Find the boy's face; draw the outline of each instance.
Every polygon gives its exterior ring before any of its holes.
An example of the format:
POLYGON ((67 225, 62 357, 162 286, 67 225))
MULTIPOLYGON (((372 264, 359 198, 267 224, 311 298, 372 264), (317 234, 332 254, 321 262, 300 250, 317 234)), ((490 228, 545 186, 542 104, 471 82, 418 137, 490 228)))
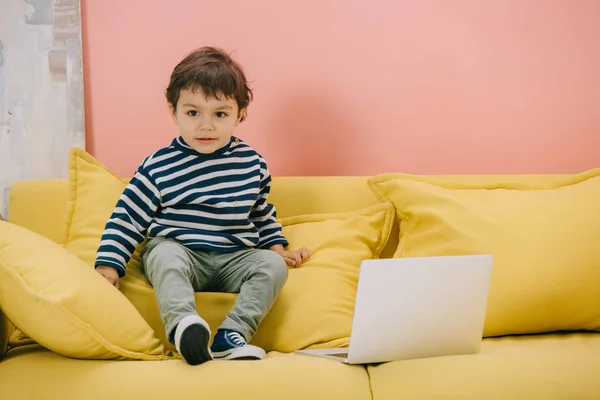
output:
POLYGON ((180 130, 181 136, 188 145, 198 152, 204 154, 210 154, 226 145, 233 134, 234 129, 239 123, 243 114, 239 112, 237 103, 235 99, 222 97, 219 99, 212 97, 207 98, 201 90, 194 91, 188 90, 181 90, 176 110, 171 107, 173 118, 180 130))

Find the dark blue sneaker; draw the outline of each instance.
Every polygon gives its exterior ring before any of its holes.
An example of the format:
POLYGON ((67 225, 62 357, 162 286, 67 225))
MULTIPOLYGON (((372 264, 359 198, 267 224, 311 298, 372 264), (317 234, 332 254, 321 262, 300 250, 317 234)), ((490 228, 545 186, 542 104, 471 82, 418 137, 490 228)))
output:
POLYGON ((264 350, 254 345, 247 344, 243 336, 239 333, 235 331, 219 329, 216 334, 211 349, 212 355, 215 360, 258 360, 263 359, 267 356, 264 350))

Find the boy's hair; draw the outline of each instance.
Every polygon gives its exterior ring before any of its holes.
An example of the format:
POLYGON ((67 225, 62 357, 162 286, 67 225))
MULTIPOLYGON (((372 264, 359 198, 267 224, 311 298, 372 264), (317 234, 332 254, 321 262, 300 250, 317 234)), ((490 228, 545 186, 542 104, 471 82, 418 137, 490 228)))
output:
MULTIPOLYGON (((221 49, 213 47, 202 47, 187 55, 174 69, 171 75, 169 84, 165 93, 168 102, 175 111, 181 90, 191 89, 193 91, 200 89, 208 97, 220 98, 222 96, 235 99, 241 112, 247 108, 253 97, 252 91, 248 85, 242 67, 221 49)), ((241 120, 246 119, 244 113, 241 120)))

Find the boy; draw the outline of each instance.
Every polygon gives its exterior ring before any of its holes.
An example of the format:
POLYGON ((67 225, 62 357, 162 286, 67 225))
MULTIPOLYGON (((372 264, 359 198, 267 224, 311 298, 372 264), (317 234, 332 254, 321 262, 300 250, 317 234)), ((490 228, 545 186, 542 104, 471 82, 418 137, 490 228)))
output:
POLYGON ((288 244, 277 221, 275 208, 267 202, 271 179, 265 160, 250 146, 233 135, 234 128, 245 118, 252 94, 241 67, 219 48, 203 47, 189 54, 174 68, 166 94, 172 116, 180 131, 180 136, 174 139, 170 146, 160 149, 144 159, 117 203, 103 233, 95 264, 96 270, 118 288, 119 278, 125 275, 127 263, 136 247, 148 236, 148 242, 142 253, 142 267, 146 277, 154 289, 167 336, 188 364, 197 365, 212 359, 263 359, 265 351, 248 343, 287 279, 288 265, 298 267, 310 257, 306 248, 288 252, 285 248, 288 244), (234 306, 216 333, 213 343, 209 348, 211 333, 208 325, 195 311, 194 291, 214 291, 239 293, 234 306))

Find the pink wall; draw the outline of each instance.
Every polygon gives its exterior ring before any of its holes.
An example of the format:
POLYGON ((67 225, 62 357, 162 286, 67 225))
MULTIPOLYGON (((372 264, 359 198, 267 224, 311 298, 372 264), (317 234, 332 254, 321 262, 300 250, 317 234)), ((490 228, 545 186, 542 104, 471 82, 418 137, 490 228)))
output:
POLYGON ((231 0, 227 2, 188 0, 169 1, 157 0, 83 0, 87 140, 92 153, 121 175, 130 176, 142 158, 178 134, 171 120, 163 94, 172 68, 184 54, 196 47, 211 44, 235 51, 255 89, 255 100, 250 107, 248 120, 241 124, 237 134, 251 143, 267 158, 274 175, 366 175, 389 172, 438 173, 534 173, 573 172, 600 166, 600 32, 597 26, 600 2, 595 0, 309 0, 289 2, 270 0, 231 0))

